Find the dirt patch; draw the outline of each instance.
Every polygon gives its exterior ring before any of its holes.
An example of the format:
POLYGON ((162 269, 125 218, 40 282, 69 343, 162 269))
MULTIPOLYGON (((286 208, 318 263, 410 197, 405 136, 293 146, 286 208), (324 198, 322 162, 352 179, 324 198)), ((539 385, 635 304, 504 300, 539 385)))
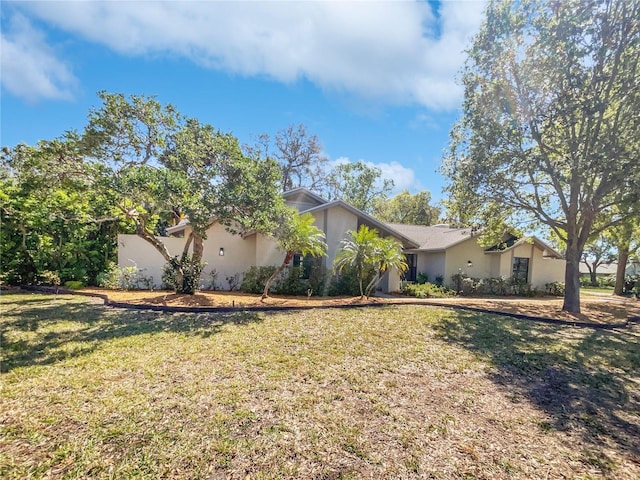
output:
POLYGON ((263 300, 259 295, 228 291, 200 292, 194 295, 184 295, 166 291, 117 291, 92 288, 86 288, 80 291, 84 293, 107 295, 110 301, 141 305, 201 308, 270 308, 288 307, 317 308, 343 306, 393 304, 403 303, 455 305, 494 311, 574 322, 584 322, 602 324, 618 323, 632 317, 640 317, 640 302, 635 299, 601 295, 582 295, 582 313, 574 314, 562 311, 562 299, 556 297, 530 298, 473 298, 417 299, 410 297, 402 297, 361 299, 360 297, 323 297, 273 296, 263 300))

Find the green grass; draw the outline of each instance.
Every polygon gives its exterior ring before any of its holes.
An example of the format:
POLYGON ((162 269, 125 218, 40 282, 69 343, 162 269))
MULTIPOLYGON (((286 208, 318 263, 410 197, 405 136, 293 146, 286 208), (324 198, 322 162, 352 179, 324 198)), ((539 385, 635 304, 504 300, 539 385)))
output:
POLYGON ((109 309, 84 298, 61 296, 0 295, 2 389, 0 399, 0 478, 334 478, 637 478, 640 474, 640 332, 637 327, 618 331, 601 331, 532 323, 495 316, 416 306, 310 311, 284 313, 174 314, 109 309))
POLYGON ((581 292, 587 292, 606 293, 613 293, 614 289, 614 287, 608 286, 581 286, 580 288, 581 292))

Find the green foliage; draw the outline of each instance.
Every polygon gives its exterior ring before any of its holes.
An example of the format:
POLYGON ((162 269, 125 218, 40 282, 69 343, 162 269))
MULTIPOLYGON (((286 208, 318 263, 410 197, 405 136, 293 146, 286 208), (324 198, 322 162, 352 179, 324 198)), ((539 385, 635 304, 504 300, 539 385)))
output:
POLYGON ((341 247, 334 260, 334 267, 338 273, 348 266, 354 269, 358 278, 358 284, 360 296, 370 296, 379 282, 383 274, 389 270, 405 271, 408 267, 402 250, 402 246, 396 239, 379 237, 377 230, 371 229, 365 225, 361 225, 358 231, 347 231, 348 238, 341 241, 341 247), (370 271, 374 272, 373 276, 369 278, 370 271))
POLYGON ((110 263, 105 271, 98 275, 98 285, 104 288, 114 290, 153 290, 154 286, 154 282, 152 277, 145 275, 145 269, 140 269, 136 266, 132 266, 120 268, 114 263, 110 263))
POLYGON ((283 214, 280 222, 280 226, 274 232, 275 237, 279 245, 285 252, 285 256, 283 262, 266 281, 263 292, 263 297, 267 297, 271 282, 275 280, 284 270, 291 261, 296 253, 304 257, 318 257, 324 255, 327 248, 324 233, 314 225, 315 219, 313 215, 309 213, 301 215, 294 209, 287 208, 283 210, 283 214))
POLYGON ((367 213, 371 213, 373 206, 375 200, 386 199, 393 188, 394 184, 393 180, 389 179, 385 179, 380 182, 382 172, 379 168, 370 166, 359 160, 358 162, 342 164, 335 167, 331 172, 327 180, 328 186, 328 193, 331 198, 340 199, 367 213))
POLYGON ((429 281, 428 276, 428 275, 422 272, 421 272, 417 274, 416 279, 416 283, 419 284, 425 284, 429 281))
POLYGON ((69 280, 71 281, 66 281, 64 284, 65 287, 69 289, 79 289, 84 287, 85 285, 83 281, 69 280))
POLYGON ((263 266, 259 267, 253 266, 244 274, 244 277, 240 286, 240 290, 244 292, 258 294, 263 292, 267 281, 276 272, 277 268, 274 266, 263 266))
POLYGON ((52 271, 48 270, 44 270, 46 271, 41 272, 38 278, 41 285, 56 286, 61 285, 61 280, 57 272, 52 271))
POLYGON ((476 295, 487 295, 508 296, 512 295, 519 296, 533 296, 541 294, 524 280, 510 277, 502 277, 482 279, 469 277, 464 273, 457 273, 451 276, 451 287, 454 291, 463 296, 476 295))
POLYGON ((274 294, 293 295, 306 295, 310 287, 308 279, 303 278, 304 274, 304 268, 299 266, 297 267, 292 267, 288 268, 285 274, 273 285, 272 290, 274 294))
POLYGON ((406 283, 402 286, 401 292, 405 295, 413 296, 419 298, 443 298, 455 296, 455 292, 443 286, 427 282, 419 284, 419 283, 412 284, 406 283))
POLYGON ((176 293, 195 294, 199 289, 200 276, 205 264, 196 259, 191 256, 183 254, 181 258, 175 256, 163 266, 162 273, 162 284, 164 289, 173 289, 176 293))
POLYGON ((640 2, 635 1, 529 0, 497 0, 488 4, 486 20, 474 39, 462 77, 465 89, 462 121, 451 131, 451 149, 443 165, 443 172, 448 176, 449 216, 465 223, 477 222, 491 229, 532 220, 549 227, 566 245, 567 282, 563 309, 579 313, 579 264, 586 241, 612 225, 625 221, 631 213, 616 206, 638 204, 640 196, 640 171, 637 167, 640 149, 637 132, 640 119, 640 88, 638 84, 638 38, 640 34, 640 2))
MULTIPOLYGON (((361 273, 354 266, 346 265, 335 274, 331 280, 328 291, 328 295, 333 296, 340 296, 344 295, 349 296, 361 295, 360 284, 360 277, 361 273)), ((375 268, 370 265, 364 267, 364 272, 362 272, 364 281, 367 283, 376 276, 375 268)))
POLYGON ((555 282, 546 283, 545 286, 545 290, 548 295, 559 296, 563 296, 565 292, 565 285, 563 282, 559 282, 555 282))
POLYGON ((18 145, 12 148, 3 150, 0 166, 0 211, 2 226, 0 230, 0 262, 6 282, 14 284, 31 284, 45 271, 56 271, 62 281, 77 280, 94 284, 98 273, 104 269, 106 262, 115 255, 115 237, 121 226, 113 217, 108 198, 95 189, 96 168, 84 160, 79 150, 78 139, 70 132, 65 138, 39 142, 37 146, 18 145))
POLYGON ((375 199, 373 203, 372 215, 381 221, 394 223, 424 225, 433 225, 437 223, 440 215, 440 207, 430 205, 431 199, 431 193, 425 190, 412 196, 407 189, 390 199, 382 198, 375 199))
POLYGON ((167 281, 183 293, 194 293, 200 282, 201 262, 207 229, 213 217, 233 233, 251 231, 269 233, 278 225, 277 221, 284 204, 279 190, 280 170, 276 161, 243 154, 237 139, 195 119, 181 117, 171 105, 163 106, 152 97, 133 95, 129 97, 101 92, 102 107, 91 111, 88 125, 82 137, 85 149, 96 159, 102 170, 102 189, 111 194, 114 204, 127 221, 135 227, 136 233, 160 253, 173 271, 174 280, 167 281), (170 223, 187 217, 191 228, 182 255, 174 258, 156 235, 170 223))

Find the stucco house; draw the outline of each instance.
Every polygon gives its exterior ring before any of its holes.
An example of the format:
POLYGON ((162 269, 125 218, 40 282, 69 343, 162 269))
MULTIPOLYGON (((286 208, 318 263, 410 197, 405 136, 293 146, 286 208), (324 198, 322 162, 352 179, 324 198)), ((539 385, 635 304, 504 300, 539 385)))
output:
POLYGON ((539 289, 544 289, 546 283, 557 281, 564 282, 565 260, 561 254, 533 235, 521 239, 511 236, 498 246, 486 248, 478 244, 478 234, 469 228, 452 228, 446 225, 427 226, 395 224, 386 224, 420 245, 416 248, 407 248, 405 252, 410 269, 406 274, 407 280, 414 280, 417 273, 421 273, 427 276, 430 282, 441 280, 444 284, 452 286, 452 276, 459 273, 476 278, 517 277, 539 289))
MULTIPOLYGON (((207 231, 207 237, 204 243, 203 261, 207 264, 201 276, 204 282, 214 268, 216 272, 217 285, 223 289, 229 289, 229 280, 237 279, 253 266, 281 265, 284 255, 274 239, 258 233, 253 233, 246 235, 235 235, 226 231, 223 225, 213 222, 207 231)), ((376 229, 382 237, 390 236, 401 242, 406 249, 419 247, 416 243, 376 219, 341 200, 328 201, 304 188, 296 188, 283 194, 286 204, 296 209, 301 213, 311 213, 315 219, 314 225, 324 232, 328 249, 321 261, 330 270, 341 243, 349 230, 356 230, 363 224, 376 229)), ((145 270, 145 275, 152 277, 156 286, 160 286, 163 266, 166 262, 161 255, 144 240, 136 235, 124 234, 118 236, 118 264, 120 268, 134 265, 145 270)), ((188 221, 182 221, 177 225, 166 229, 169 236, 160 238, 172 255, 181 255, 185 240, 188 236, 190 228, 188 221)), ((394 291, 400 289, 400 276, 396 273, 385 277, 381 283, 383 291, 394 291)))
MULTIPOLYGON (((324 232, 328 246, 327 255, 321 260, 329 270, 348 230, 357 230, 362 224, 377 229, 381 236, 394 238, 402 243, 410 269, 403 277, 397 272, 388 272, 379 286, 383 292, 399 291, 402 280, 415 280, 417 273, 426 274, 433 283, 440 276, 448 285, 453 274, 463 272, 470 276, 480 278, 519 275, 538 288, 551 281, 562 281, 564 276, 564 261, 560 255, 535 237, 507 242, 506 247, 499 249, 485 249, 478 244, 476 235, 469 229, 457 229, 442 225, 428 227, 424 226, 383 223, 341 200, 328 201, 304 188, 297 188, 283 194, 286 203, 301 213, 308 212, 314 216, 316 226, 324 232)), ((228 290, 230 281, 240 281, 242 274, 254 266, 280 265, 284 256, 274 239, 260 234, 235 235, 226 231, 224 226, 214 221, 206 233, 203 261, 207 263, 202 275, 204 284, 214 268, 218 287, 228 290)), ((118 235, 118 263, 121 268, 135 265, 153 279, 156 286, 160 287, 164 260, 161 255, 143 239, 135 235, 118 235)), ((166 230, 170 236, 160 238, 172 255, 181 253, 190 228, 188 221, 184 221, 166 230)))

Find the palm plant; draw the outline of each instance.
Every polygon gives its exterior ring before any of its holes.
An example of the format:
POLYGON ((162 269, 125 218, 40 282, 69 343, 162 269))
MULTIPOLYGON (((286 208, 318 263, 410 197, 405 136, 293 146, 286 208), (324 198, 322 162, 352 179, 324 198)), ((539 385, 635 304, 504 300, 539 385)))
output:
POLYGON ((296 253, 305 256, 309 255, 314 256, 319 256, 324 255, 327 248, 324 238, 324 233, 313 224, 315 219, 309 212, 301 215, 296 211, 289 209, 286 213, 279 229, 275 234, 276 239, 279 245, 285 252, 285 257, 282 263, 274 273, 266 282, 262 296, 263 299, 267 298, 271 282, 280 275, 293 258, 296 253))
POLYGON ((358 231, 349 230, 347 233, 348 237, 341 241, 341 247, 334 261, 334 268, 339 274, 347 266, 354 268, 357 276, 361 298, 364 298, 364 282, 370 267, 375 261, 375 250, 376 242, 379 238, 377 230, 371 229, 365 225, 361 225, 358 231))
POLYGON ((389 270, 396 270, 403 272, 409 268, 406 262, 406 258, 403 252, 403 247, 400 242, 392 238, 378 238, 374 248, 374 259, 377 264, 376 269, 376 274, 370 281, 365 290, 365 294, 368 298, 373 292, 381 280, 385 272, 389 270))

